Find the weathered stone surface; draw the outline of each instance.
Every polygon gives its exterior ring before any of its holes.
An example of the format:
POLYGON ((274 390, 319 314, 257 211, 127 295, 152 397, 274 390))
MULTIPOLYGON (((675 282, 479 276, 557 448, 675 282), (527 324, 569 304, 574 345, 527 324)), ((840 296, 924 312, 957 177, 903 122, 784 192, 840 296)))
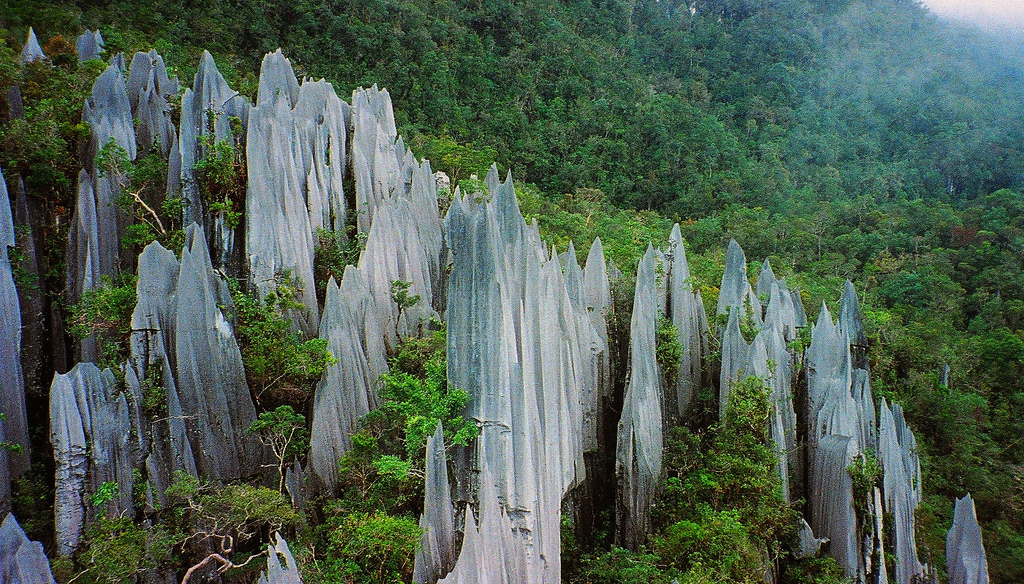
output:
POLYGON ((167 414, 152 423, 152 437, 146 444, 148 451, 146 466, 158 497, 163 491, 158 489, 174 470, 183 470, 209 478, 228 480, 256 472, 263 458, 263 451, 246 431, 257 415, 246 382, 240 353, 231 328, 220 307, 230 310, 232 303, 225 283, 213 269, 202 233, 194 223, 186 231, 186 244, 179 263, 170 252, 155 243, 148 247, 139 258, 138 301, 133 317, 132 359, 126 379, 129 389, 147 379, 156 379, 166 391, 167 414))
POLYGON ((193 170, 194 166, 208 151, 200 137, 210 135, 213 141, 230 140, 234 147, 241 148, 246 142, 245 132, 248 125, 249 110, 253 107, 246 98, 230 88, 218 70, 211 54, 204 50, 191 87, 184 92, 181 103, 181 116, 178 146, 180 162, 172 154, 169 171, 169 183, 175 167, 179 170, 184 208, 184 224, 196 223, 203 227, 208 239, 214 241, 213 258, 222 267, 236 251, 233 230, 227 233, 214 235, 214 226, 205 221, 206 210, 193 170), (236 137, 232 128, 232 117, 240 121, 235 123, 242 135, 236 137))
POLYGON ((880 409, 878 446, 877 451, 883 470, 883 489, 885 497, 885 509, 893 518, 894 552, 897 558, 895 576, 897 582, 910 582, 914 577, 925 573, 917 555, 915 540, 915 513, 921 499, 921 472, 914 435, 906 425, 899 404, 894 404, 891 411, 883 397, 880 409))
POLYGON ((326 81, 306 81, 300 88, 288 60, 278 51, 264 56, 257 104, 250 114, 246 147, 249 179, 246 203, 246 252, 249 260, 250 278, 262 295, 275 288, 275 278, 286 272, 301 282, 299 301, 305 305, 305 311, 296 311, 291 315, 297 326, 310 335, 315 334, 319 317, 314 288, 313 263, 316 229, 332 229, 343 237, 346 212, 342 180, 345 167, 346 145, 345 107, 326 81))
POLYGON ((474 532, 472 519, 467 520, 467 542, 448 581, 471 581, 482 562, 495 563, 489 577, 495 581, 514 573, 517 582, 557 582, 560 576, 559 522, 562 497, 584 478, 581 396, 586 394, 585 383, 597 377, 590 369, 592 354, 600 345, 586 313, 575 312, 557 256, 542 244, 536 231, 524 224, 510 178, 500 183, 493 167, 487 181, 490 198, 455 194, 446 221, 446 238, 453 257, 447 300, 449 382, 472 396, 465 415, 475 419, 482 430, 473 447, 456 455, 456 476, 460 500, 472 501, 479 485, 481 512, 480 533, 474 532), (501 513, 487 512, 485 490, 493 488, 501 502, 501 513), (494 549, 504 537, 520 542, 513 553, 494 549), (472 539, 490 530, 496 534, 486 547, 474 546, 472 539), (483 549, 486 553, 478 556, 473 549, 483 549), (496 529, 484 526, 504 525, 508 527, 496 529), (508 518, 493 520, 487 517, 504 516, 508 518))
POLYGON ((267 570, 258 577, 257 584, 302 584, 296 561, 291 553, 287 543, 277 532, 274 537, 274 544, 268 544, 267 555, 267 570))
MULTIPOLYGON (((597 237, 591 246, 583 272, 582 296, 584 305, 599 343, 607 348, 609 344, 607 322, 612 305, 608 272, 605 262, 602 241, 597 237)), ((585 427, 583 438, 585 451, 590 452, 597 449, 605 431, 602 421, 605 408, 611 399, 614 388, 612 380, 610 349, 592 355, 595 361, 592 365, 598 377, 595 390, 585 395, 583 412, 585 427)))
POLYGON ((663 437, 661 400, 663 395, 656 356, 656 330, 658 315, 655 265, 656 259, 654 250, 650 246, 638 265, 630 337, 631 376, 628 381, 619 425, 616 452, 616 473, 619 483, 616 510, 616 543, 635 550, 646 541, 647 535, 651 532, 650 507, 661 481, 663 437))
POLYGON ((101 33, 98 29, 94 31, 87 30, 76 39, 76 51, 79 56, 80 61, 83 62, 93 59, 100 59, 101 54, 104 49, 104 41, 101 33))
POLYGON ((436 432, 428 439, 427 446, 424 510, 419 523, 422 532, 419 548, 416 553, 412 580, 414 584, 432 584, 449 573, 455 564, 455 546, 456 536, 454 524, 454 509, 451 498, 444 444, 443 428, 439 422, 436 432))
POLYGON ((30 26, 25 44, 21 53, 21 61, 25 64, 34 62, 40 60, 46 59, 46 55, 44 54, 32 27, 30 26))
POLYGON ((401 159, 405 154, 404 149, 400 153, 395 145, 398 138, 390 96, 387 90, 381 90, 375 85, 368 89, 359 88, 352 93, 352 124, 353 128, 352 161, 356 194, 356 210, 359 231, 365 233, 370 230, 378 204, 398 190, 401 182, 401 159))
MULTIPOLYGON (((7 479, 0 488, 0 492, 6 492, 10 480, 20 476, 29 466, 29 444, 25 397, 25 389, 21 358, 22 321, 18 295, 7 248, 16 244, 15 232, 7 186, 0 170, 0 411, 6 418, 3 422, 3 430, 7 440, 22 447, 23 453, 10 453, 5 457, 7 465, 0 466, 0 475, 5 475, 7 479)), ((0 493, 0 501, 6 500, 0 493)))
POLYGON ((741 316, 749 314, 754 324, 761 324, 762 310, 760 301, 749 283, 747 276, 745 255, 737 242, 733 239, 729 242, 723 276, 718 299, 716 314, 720 315, 739 310, 741 316))
POLYGON ((109 369, 101 371, 93 363, 80 363, 66 374, 55 374, 50 391, 50 423, 56 470, 55 522, 58 553, 67 557, 77 549, 86 521, 105 514, 111 516, 132 512, 132 471, 139 454, 139 444, 133 437, 128 405, 124 394, 119 389, 117 380, 109 369), (120 493, 102 508, 95 508, 89 497, 96 494, 104 483, 115 483, 121 487, 120 493))
POLYGON ((802 559, 814 557, 828 540, 821 538, 816 538, 810 526, 803 518, 800 519, 799 540, 799 544, 794 556, 799 559, 802 559))
POLYGON ((12 513, 7 515, 0 526, 0 582, 7 584, 55 584, 45 552, 41 543, 29 540, 12 513))
POLYGON ((694 292, 679 225, 675 224, 670 234, 668 256, 670 260, 668 313, 678 331, 678 339, 682 348, 682 355, 674 388, 667 388, 668 394, 665 404, 670 407, 669 418, 682 421, 687 419, 696 404, 697 394, 701 388, 702 376, 702 358, 708 350, 708 345, 705 308, 694 292), (675 400, 671 399, 673 392, 675 400))
POLYGON ((155 143, 159 145, 159 152, 164 159, 168 158, 177 140, 177 133, 171 120, 171 109, 167 99, 177 94, 180 86, 176 77, 173 81, 168 78, 167 70, 162 58, 154 49, 147 53, 139 52, 135 54, 130 66, 126 90, 134 117, 139 122, 136 126, 136 136, 138 145, 145 150, 155 143))
POLYGON ((811 520, 815 535, 830 539, 829 553, 843 569, 846 576, 855 579, 861 578, 863 574, 854 505, 852 480, 847 469, 859 452, 855 439, 839 435, 827 435, 820 440, 815 448, 815 455, 812 460, 810 492, 811 520))
POLYGON ((317 387, 314 400, 310 457, 310 470, 330 492, 336 491, 338 462, 351 447, 351 436, 355 431, 358 420, 381 404, 377 392, 380 376, 388 370, 385 351, 373 299, 363 277, 362 271, 352 266, 347 266, 340 289, 332 278, 328 283, 323 317, 320 324, 320 338, 328 340, 328 349, 337 362, 329 366, 317 387))
POLYGON ((973 500, 969 494, 964 497, 956 500, 953 521, 946 539, 946 566, 950 584, 988 584, 989 580, 986 557, 980 528, 978 524, 973 500))

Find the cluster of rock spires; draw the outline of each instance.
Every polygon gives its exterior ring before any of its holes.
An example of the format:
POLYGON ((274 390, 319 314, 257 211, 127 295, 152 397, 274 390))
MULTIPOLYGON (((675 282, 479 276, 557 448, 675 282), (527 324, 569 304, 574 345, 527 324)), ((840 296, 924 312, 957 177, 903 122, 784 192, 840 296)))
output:
MULTIPOLYGON (((183 95, 180 130, 173 125, 168 100, 181 90, 156 52, 135 54, 128 67, 117 57, 97 80, 82 114, 92 130, 87 167, 80 172, 66 283, 72 300, 99 284, 102 276, 138 270, 137 298, 122 393, 113 371, 89 363, 97 354, 94 342, 82 342, 80 363, 50 385, 50 419, 56 466, 56 539, 61 556, 75 552, 86 521, 100 513, 133 513, 132 472, 141 471, 150 485, 148 504, 159 504, 175 470, 224 481, 259 473, 266 454, 246 431, 256 415, 230 318, 231 300, 223 273, 247 279, 265 296, 287 275, 298 279, 302 308, 292 314, 295 329, 326 339, 334 359, 314 393, 308 486, 297 463, 287 474, 288 494, 300 505, 303 489, 338 490, 337 462, 349 450, 358 419, 379 405, 378 383, 399 340, 420 333, 425 320, 442 313, 448 325, 448 381, 471 396, 466 413, 481 431, 473 444, 446 453, 442 426, 428 441, 422 542, 415 561, 414 582, 560 582, 560 519, 572 493, 598 474, 595 463, 613 390, 607 316, 613 305, 609 284, 619 276, 596 239, 582 268, 572 243, 563 255, 547 247, 519 210, 511 178, 501 181, 494 166, 486 178, 487 193, 455 193, 443 221, 430 162, 417 160, 397 133, 389 94, 375 87, 356 90, 349 106, 325 80, 299 80, 280 51, 265 56, 255 105, 228 86, 208 52, 183 95), (179 255, 154 242, 137 257, 127 257, 119 242, 130 219, 114 205, 122 184, 93 161, 111 140, 132 159, 151 149, 168 160, 168 194, 183 197, 186 243, 179 255), (246 223, 235 226, 224 209, 214 212, 200 190, 194 167, 218 140, 246 153, 247 191, 244 203, 246 223), (366 245, 358 265, 347 267, 340 284, 330 279, 322 307, 316 299, 313 260, 323 228, 340 241, 350 212, 366 245), (405 281, 421 300, 410 309, 392 300, 391 282, 405 281), (91 497, 108 481, 121 484, 121 492, 96 508, 91 497)), ((720 416, 725 414, 732 385, 751 375, 763 378, 772 404, 767 429, 779 457, 778 470, 787 500, 807 497, 809 510, 799 553, 812 556, 822 544, 856 582, 907 582, 927 575, 914 546, 914 513, 921 500, 921 474, 914 437, 898 404, 874 406, 856 291, 847 282, 837 323, 823 306, 805 355, 791 348, 808 324, 799 292, 776 277, 766 259, 754 288, 748 283, 745 254, 734 240, 729 246, 716 312, 721 318, 720 416), (882 484, 870 493, 854 492, 849 466, 875 452, 883 470, 882 484), (806 403, 793 403, 798 367, 807 370, 806 403), (885 574, 885 545, 896 555, 896 574, 885 574), (884 541, 886 515, 893 518, 892 541, 884 541)), ((636 549, 650 533, 650 507, 661 483, 664 434, 692 416, 699 391, 713 386, 708 322, 700 292, 693 287, 678 225, 664 250, 649 247, 638 266, 629 343, 629 372, 615 446, 617 543, 636 549), (656 332, 662 317, 672 321, 684 352, 669 372, 657 360, 656 332)), ((17 244, 6 183, 0 173, 0 439, 23 447, 23 452, 0 451, 0 582, 53 582, 41 544, 28 541, 9 509, 11 481, 27 468, 29 444, 20 346, 22 320, 7 247, 17 244)), ((951 583, 988 583, 984 549, 970 496, 958 500, 946 548, 951 583)), ((297 565, 282 537, 269 547, 264 584, 299 584, 297 565)), ((75 43, 82 61, 100 57, 104 44, 99 31, 83 33, 75 43)), ((31 30, 21 57, 26 64, 47 59, 31 30)))

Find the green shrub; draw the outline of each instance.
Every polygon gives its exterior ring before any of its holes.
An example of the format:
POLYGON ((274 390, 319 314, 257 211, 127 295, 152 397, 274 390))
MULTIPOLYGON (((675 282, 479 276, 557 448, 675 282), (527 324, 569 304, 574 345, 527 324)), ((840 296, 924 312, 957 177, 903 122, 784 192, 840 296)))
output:
POLYGON ((102 276, 100 285, 83 292, 78 302, 70 306, 68 322, 71 334, 81 340, 95 335, 100 351, 98 359, 100 366, 115 369, 128 357, 131 329, 131 320, 136 302, 136 276, 129 274, 121 274, 117 276, 102 276))
POLYGON ((682 357, 683 347, 679 340, 678 329, 670 318, 663 316, 658 321, 656 332, 656 358, 663 377, 663 382, 666 387, 673 387, 677 381, 682 357))
POLYGON ((325 582, 368 584, 399 584, 409 581, 412 575, 413 562, 421 534, 418 524, 412 518, 401 516, 392 516, 379 510, 370 513, 356 512, 332 516, 328 522, 328 566, 325 582))

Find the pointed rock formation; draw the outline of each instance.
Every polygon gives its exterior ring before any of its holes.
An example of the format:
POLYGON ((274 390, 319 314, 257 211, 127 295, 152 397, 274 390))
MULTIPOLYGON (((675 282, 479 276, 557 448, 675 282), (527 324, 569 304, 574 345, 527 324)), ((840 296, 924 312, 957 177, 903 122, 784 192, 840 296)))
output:
POLYGON ((419 547, 416 552, 412 583, 417 584, 432 584, 449 573, 455 564, 455 547, 454 508, 452 504, 444 445, 443 429, 440 422, 434 434, 428 439, 427 446, 424 510, 419 523, 422 533, 419 547))
POLYGON ((32 27, 30 26, 25 44, 21 53, 21 62, 24 64, 32 63, 37 61, 46 59, 46 55, 44 54, 32 27))
POLYGON ((986 556, 980 528, 978 524, 973 500, 969 494, 964 497, 956 500, 953 521, 946 539, 946 565, 949 584, 989 584, 989 579, 986 556))
POLYGON ((702 379, 702 359, 708 349, 705 308, 694 292, 679 225, 675 224, 670 234, 668 255, 671 264, 669 276, 669 315, 677 329, 678 339, 682 349, 682 356, 674 388, 668 388, 670 395, 665 404, 670 408, 669 418, 681 421, 686 420, 695 406, 702 379), (675 400, 671 399, 673 392, 675 400))
POLYGON ((139 146, 145 150, 154 144, 158 144, 161 156, 166 159, 171 155, 172 150, 178 139, 177 133, 171 120, 171 108, 167 100, 179 92, 178 79, 170 80, 163 59, 154 49, 148 53, 137 52, 131 62, 126 90, 134 117, 138 122, 136 129, 136 135, 139 146))
POLYGON ((619 425, 616 452, 616 474, 619 480, 616 510, 616 544, 635 550, 644 543, 651 530, 650 507, 660 484, 662 469, 663 430, 662 425, 662 390, 656 355, 656 330, 659 314, 657 301, 656 260, 654 249, 650 245, 638 266, 631 326, 630 343, 631 374, 628 381, 619 425))
MULTIPOLYGON (((6 440, 21 447, 22 452, 5 452, 6 465, 0 460, 0 492, 6 492, 10 480, 20 477, 29 465, 29 447, 28 426, 25 399, 25 387, 21 359, 22 320, 18 294, 7 249, 16 245, 15 231, 7 187, 3 175, 0 170, 0 414, 4 415, 3 430, 6 440)), ((6 500, 1 494, 0 501, 6 500)))
POLYGON ((0 582, 7 584, 55 584, 45 552, 41 543, 29 540, 12 513, 7 515, 0 526, 0 582))
POLYGON ((306 308, 291 315, 297 326, 310 335, 315 334, 319 318, 313 271, 316 229, 331 229, 343 236, 346 212, 342 182, 345 165, 346 145, 345 107, 330 84, 323 81, 306 81, 300 88, 289 62, 279 50, 264 57, 257 102, 249 117, 247 142, 248 188, 246 203, 246 252, 249 259, 250 277, 262 296, 276 287, 276 280, 285 272, 298 280, 300 291, 298 299, 306 308))
POLYGON ((102 35, 98 29, 94 31, 87 30, 76 39, 76 51, 79 56, 80 61, 83 62, 94 59, 100 59, 102 53, 104 49, 104 41, 102 35))
POLYGON ((103 515, 116 516, 133 510, 131 487, 134 482, 132 475, 139 453, 139 445, 134 437, 125 394, 120 391, 117 380, 109 369, 101 371, 93 363, 79 363, 67 374, 55 374, 50 392, 50 413, 51 435, 56 466, 55 524, 58 554, 69 557, 77 548, 87 521, 103 515), (95 508, 91 501, 105 483, 115 483, 123 489, 102 508, 95 508))
POLYGON ((913 433, 906 424, 899 404, 894 404, 891 411, 883 397, 880 409, 878 447, 877 451, 883 470, 883 487, 886 511, 893 516, 894 552, 897 560, 895 575, 897 582, 911 582, 913 578, 925 572, 917 556, 915 536, 915 514, 921 499, 921 472, 916 443, 913 433))
POLYGON ((381 404, 377 392, 380 377, 388 370, 385 350, 372 297, 364 281, 362 271, 352 266, 347 266, 340 289, 332 278, 327 285, 327 294, 323 317, 320 324, 320 338, 327 340, 330 353, 338 361, 329 365, 316 389, 313 412, 310 457, 310 470, 332 494, 337 488, 337 475, 339 461, 351 447, 351 436, 356 431, 358 420, 381 404))
POLYGON ((400 162, 405 152, 397 152, 396 145, 398 138, 390 95, 386 89, 381 90, 375 85, 368 89, 359 88, 352 93, 352 125, 353 129, 352 160, 356 194, 356 211, 359 231, 366 234, 370 229, 379 203, 393 194, 398 189, 401 178, 400 162))
POLYGON ((733 238, 729 243, 726 258, 726 262, 718 299, 716 314, 721 315, 739 310, 740 316, 745 318, 748 314, 754 324, 761 325, 762 311, 761 303, 749 283, 747 276, 745 255, 738 243, 733 238))
POLYGON ((142 401, 142 386, 148 379, 151 391, 163 391, 166 395, 166 415, 154 416, 146 466, 159 498, 172 472, 179 469, 212 479, 229 480, 257 472, 264 454, 247 430, 257 416, 246 382, 241 356, 231 326, 221 309, 230 310, 233 305, 226 284, 213 269, 201 230, 194 223, 186 231, 186 244, 179 263, 172 254, 156 243, 151 244, 139 258, 138 300, 133 317, 132 356, 126 379, 129 389, 142 401))
POLYGON ((257 584, 302 584, 296 561, 291 553, 287 543, 277 532, 274 537, 274 543, 267 546, 267 570, 258 577, 257 584))

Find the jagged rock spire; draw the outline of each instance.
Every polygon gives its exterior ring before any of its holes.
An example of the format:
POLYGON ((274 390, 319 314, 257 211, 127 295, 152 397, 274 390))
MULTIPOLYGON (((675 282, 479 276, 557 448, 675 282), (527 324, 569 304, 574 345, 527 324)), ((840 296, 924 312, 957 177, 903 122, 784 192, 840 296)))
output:
POLYGON ((41 543, 29 540, 12 513, 7 515, 0 526, 0 582, 7 584, 55 584, 45 552, 41 543))
POLYGON ((422 533, 419 547, 416 553, 412 580, 414 584, 432 584, 449 573, 455 563, 455 544, 454 509, 451 498, 444 444, 443 427, 439 421, 436 431, 427 441, 424 510, 419 523, 422 533))
POLYGON ((274 533, 274 543, 267 545, 267 570, 258 577, 257 584, 302 584, 297 564, 286 541, 279 533, 274 533))
POLYGON ((26 41, 21 54, 21 62, 24 64, 32 63, 36 61, 46 59, 46 55, 44 54, 32 27, 30 27, 28 32, 26 41))
POLYGON ((133 431, 125 394, 119 390, 117 380, 109 369, 100 370, 93 363, 79 363, 67 374, 55 374, 50 391, 50 423, 56 470, 55 522, 58 553, 68 557, 77 549, 87 520, 103 515, 116 516, 133 510, 131 487, 133 483, 132 471, 138 458, 140 446, 133 431), (124 489, 102 509, 93 508, 90 497, 106 482, 118 483, 124 489))
POLYGON ((708 349, 706 315, 703 304, 694 292, 679 225, 675 224, 670 234, 668 255, 670 262, 668 301, 669 316, 676 327, 682 351, 675 387, 667 389, 666 405, 670 419, 684 421, 695 406, 702 379, 702 360, 708 349))
POLYGON ((762 312, 761 303, 751 287, 747 278, 746 259, 743 250, 735 240, 731 239, 728 246, 726 261, 719 293, 716 313, 720 315, 738 311, 742 317, 749 313, 752 320, 755 324, 761 324, 762 312))
POLYGON ((946 539, 946 567, 950 584, 988 584, 989 580, 985 550, 982 539, 982 534, 978 523, 973 499, 969 494, 964 497, 956 500, 953 521, 946 539))
POLYGON ((83 62, 94 59, 100 59, 101 54, 104 49, 104 41, 101 33, 98 29, 95 31, 85 30, 76 40, 76 51, 79 56, 80 61, 83 62))
POLYGON ((22 322, 18 295, 8 254, 8 248, 16 245, 14 225, 6 182, 0 169, 0 412, 7 418, 0 423, 5 440, 18 445, 24 450, 20 453, 6 451, 0 460, 0 510, 5 509, 10 480, 19 477, 29 466, 29 443, 24 380, 20 356, 21 350, 22 322))
POLYGON ((634 550, 643 544, 651 531, 650 506, 660 485, 662 469, 662 452, 663 444, 661 380, 656 359, 656 331, 658 315, 656 274, 655 269, 656 256, 653 248, 649 246, 638 266, 630 335, 631 375, 627 384, 619 426, 616 453, 616 473, 619 482, 616 509, 616 543, 634 550))
POLYGON ((895 576, 897 582, 908 582, 925 572, 918 558, 916 547, 915 526, 915 512, 921 501, 921 472, 915 437, 906 424, 899 404, 894 404, 891 411, 883 397, 880 408, 878 446, 877 450, 883 471, 883 487, 886 511, 893 516, 894 552, 897 558, 895 576))
POLYGON ((362 271, 352 266, 347 266, 340 289, 331 277, 327 285, 327 294, 323 317, 320 324, 320 338, 328 340, 328 349, 337 361, 329 365, 317 387, 314 399, 310 457, 310 468, 330 493, 337 488, 338 463, 351 446, 351 436, 356 430, 358 420, 380 404, 377 391, 380 376, 388 371, 384 345, 372 297, 363 277, 362 271))

